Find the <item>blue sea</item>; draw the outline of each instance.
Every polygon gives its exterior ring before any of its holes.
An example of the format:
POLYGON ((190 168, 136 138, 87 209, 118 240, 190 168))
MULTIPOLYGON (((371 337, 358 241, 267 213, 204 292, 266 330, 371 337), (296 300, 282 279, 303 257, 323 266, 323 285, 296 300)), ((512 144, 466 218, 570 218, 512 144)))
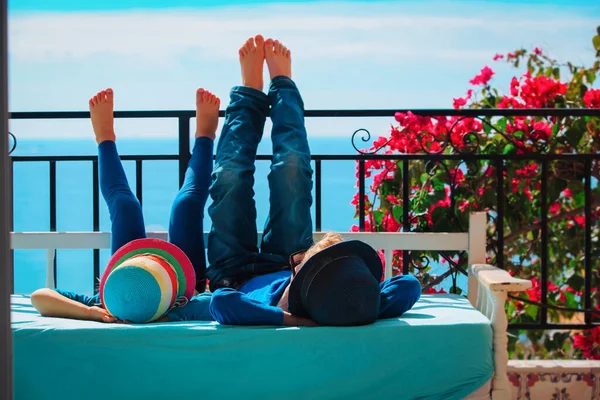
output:
MULTIPOLYGON (((49 166, 47 162, 14 162, 14 231, 50 231, 49 184, 49 166)), ((92 231, 92 162, 58 162, 57 167, 57 231, 92 231)), ((322 161, 322 230, 349 231, 352 225, 358 222, 354 217, 355 209, 350 203, 356 191, 355 161, 322 161)), ((167 231, 170 207, 178 189, 178 161, 143 161, 143 210, 147 231, 167 231)), ((62 289, 91 294, 94 288, 93 267, 93 252, 89 250, 58 250, 57 255, 57 286, 62 289)), ((15 250, 14 293, 29 293, 45 285, 46 261, 46 250, 15 250)), ((13 156, 72 155, 96 155, 96 145, 92 139, 79 140, 20 140, 13 156)), ((118 139, 118 147, 121 155, 177 154, 178 144, 175 139, 118 139)), ((268 212, 268 189, 267 176, 269 169, 269 161, 257 161, 255 179, 255 197, 257 209, 257 227, 261 230, 268 212)), ((312 154, 356 154, 348 138, 311 138, 310 143, 312 154)), ((100 199, 100 231, 111 231, 107 207, 100 199)), ((134 161, 125 161, 124 165, 131 187, 135 188, 136 181, 134 161)), ((259 154, 271 154, 271 142, 266 137, 259 148, 259 154)), ((110 255, 108 250, 102 250, 100 263, 102 271, 110 255)), ((207 217, 204 222, 205 231, 210 230, 210 221, 207 217)), ((313 224, 315 206, 313 204, 313 224)), ((449 283, 441 286, 448 288, 449 283)))

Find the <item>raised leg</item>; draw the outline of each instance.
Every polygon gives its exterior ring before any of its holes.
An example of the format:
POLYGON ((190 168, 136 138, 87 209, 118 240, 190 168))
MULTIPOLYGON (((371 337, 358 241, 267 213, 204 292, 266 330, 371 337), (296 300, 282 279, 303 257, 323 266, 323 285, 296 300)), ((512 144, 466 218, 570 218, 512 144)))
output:
POLYGON ((208 242, 208 254, 209 266, 207 270, 207 276, 210 281, 212 290, 218 287, 229 287, 251 274, 258 250, 257 245, 256 212, 253 190, 256 152, 262 136, 269 104, 266 94, 262 92, 262 66, 264 62, 264 41, 261 36, 248 40, 240 50, 240 60, 244 85, 235 87, 230 91, 230 102, 227 108, 224 126, 217 146, 215 167, 213 174, 213 183, 210 188, 210 194, 213 201, 208 211, 212 224, 208 242))
POLYGON ((112 89, 108 89, 99 93, 90 99, 89 104, 92 124, 98 145, 99 158, 99 180, 101 192, 108 206, 111 223, 111 248, 112 254, 125 244, 133 240, 146 237, 145 227, 141 205, 130 189, 116 146, 113 122, 114 96, 112 89))
POLYGON ((190 260, 195 270, 196 276, 196 290, 201 293, 206 290, 206 259, 203 228, 204 210, 211 181, 211 175, 213 168, 213 146, 217 126, 220 101, 218 97, 203 89, 198 89, 196 96, 196 117, 197 125, 195 142, 183 184, 172 205, 169 228, 169 235, 170 241, 184 251, 190 260))
POLYGON ((271 107, 273 154, 273 158, 268 179, 270 188, 270 210, 265 226, 261 249, 263 253, 277 254, 287 258, 291 253, 308 248, 313 244, 312 233, 312 222, 310 210, 312 203, 312 173, 310 151, 304 121, 304 105, 300 94, 295 84, 291 79, 291 55, 289 50, 279 42, 268 39, 265 44, 266 58, 272 80, 268 94, 271 107))

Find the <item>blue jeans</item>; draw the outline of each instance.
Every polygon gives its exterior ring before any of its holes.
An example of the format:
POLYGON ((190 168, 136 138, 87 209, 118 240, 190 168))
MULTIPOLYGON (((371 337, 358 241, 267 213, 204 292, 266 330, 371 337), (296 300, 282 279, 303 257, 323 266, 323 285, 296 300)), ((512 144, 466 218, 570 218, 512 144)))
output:
MULTIPOLYGON (((204 209, 208 195, 208 190, 210 185, 213 162, 213 139, 201 137, 196 139, 183 184, 172 205, 169 226, 169 240, 183 251, 189 258, 194 268, 196 275, 196 290, 203 292, 206 286, 206 265, 205 248, 203 238, 203 225, 204 209)), ((130 189, 123 167, 118 154, 115 142, 105 141, 98 145, 99 157, 99 178, 101 192, 108 206, 111 223, 111 249, 112 253, 127 243, 133 240, 146 237, 144 220, 141 205, 130 189)))
POLYGON ((226 112, 226 119, 217 147, 215 168, 210 192, 213 202, 208 210, 212 225, 208 240, 208 265, 207 274, 212 291, 222 287, 236 287, 253 277, 288 268, 288 258, 291 253, 308 248, 312 245, 312 221, 310 211, 312 203, 312 172, 310 154, 304 123, 304 105, 298 89, 290 78, 279 76, 272 80, 268 94, 248 87, 234 87, 230 94, 231 100, 226 112), (260 246, 257 237, 256 212, 253 187, 257 147, 261 139, 269 106, 271 107, 273 156, 268 178, 270 193, 270 210, 266 221, 260 246))

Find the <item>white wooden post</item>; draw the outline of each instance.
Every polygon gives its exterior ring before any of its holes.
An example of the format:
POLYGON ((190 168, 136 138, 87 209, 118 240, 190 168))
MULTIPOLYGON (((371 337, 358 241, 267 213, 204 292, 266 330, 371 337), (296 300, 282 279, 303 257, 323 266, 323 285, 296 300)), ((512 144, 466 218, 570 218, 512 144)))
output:
POLYGON ((52 289, 56 288, 56 283, 54 277, 54 262, 56 254, 56 249, 51 248, 46 250, 46 256, 47 261, 46 270, 46 287, 52 289))
POLYGON ((478 212, 476 213, 471 213, 469 218, 468 247, 468 299, 474 308, 476 307, 478 290, 478 280, 471 269, 474 264, 486 264, 487 217, 487 213, 483 212, 478 212))

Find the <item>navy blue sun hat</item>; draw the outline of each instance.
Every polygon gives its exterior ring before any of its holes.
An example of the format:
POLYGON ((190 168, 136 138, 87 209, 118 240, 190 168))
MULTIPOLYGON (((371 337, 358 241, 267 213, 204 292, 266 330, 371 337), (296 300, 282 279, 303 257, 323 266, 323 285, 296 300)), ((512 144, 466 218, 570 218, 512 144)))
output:
POLYGON ((308 259, 292 280, 288 297, 288 311, 294 315, 310 319, 322 326, 354 326, 371 324, 376 321, 379 313, 380 299, 380 288, 379 283, 382 276, 382 265, 380 257, 372 247, 361 241, 351 240, 334 244, 315 254, 308 259))

